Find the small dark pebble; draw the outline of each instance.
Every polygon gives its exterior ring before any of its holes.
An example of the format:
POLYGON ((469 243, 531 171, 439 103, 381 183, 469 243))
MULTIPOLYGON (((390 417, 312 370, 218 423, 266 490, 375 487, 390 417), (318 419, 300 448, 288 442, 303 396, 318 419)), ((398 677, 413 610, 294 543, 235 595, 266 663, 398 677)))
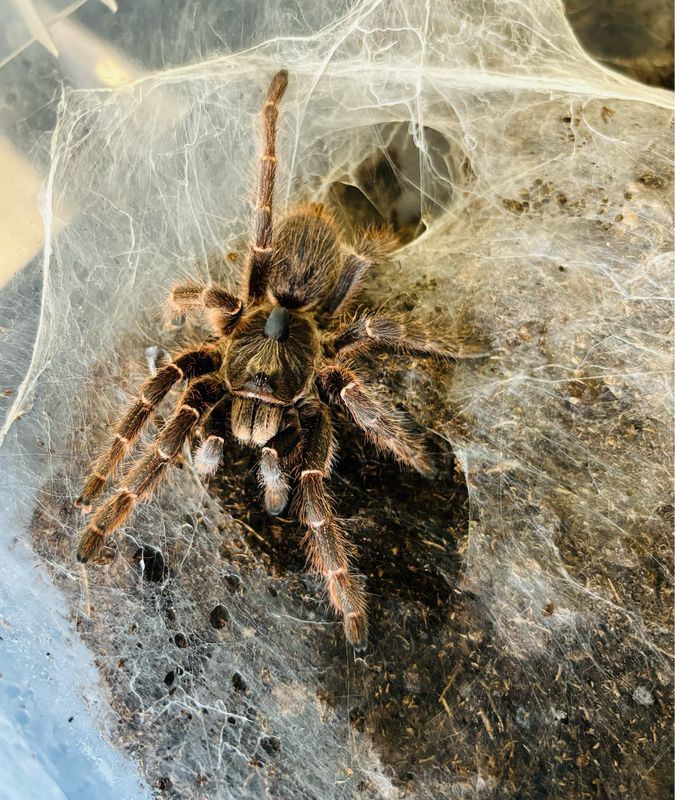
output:
POLYGON ((653 188, 662 188, 665 184, 664 179, 652 173, 646 172, 638 178, 639 182, 646 186, 653 188))
POLYGON ((242 590, 242 584, 241 580, 237 575, 233 574, 229 574, 225 576, 225 581, 229 589, 233 592, 238 592, 242 590))
POLYGON ((210 624, 215 629, 223 629, 229 620, 229 613, 226 607, 220 604, 214 607, 210 615, 210 624))
POLYGON ((232 685, 236 691, 245 692, 248 687, 243 677, 239 672, 235 672, 232 677, 232 685))
POLYGON ((265 752, 270 756, 275 756, 281 748, 281 740, 275 736, 265 736, 260 739, 260 745, 265 752))
POLYGON ((135 551, 133 558, 135 563, 139 566, 143 563, 143 579, 149 582, 162 583, 168 576, 168 569, 165 564, 162 554, 157 550, 148 546, 143 546, 135 551))

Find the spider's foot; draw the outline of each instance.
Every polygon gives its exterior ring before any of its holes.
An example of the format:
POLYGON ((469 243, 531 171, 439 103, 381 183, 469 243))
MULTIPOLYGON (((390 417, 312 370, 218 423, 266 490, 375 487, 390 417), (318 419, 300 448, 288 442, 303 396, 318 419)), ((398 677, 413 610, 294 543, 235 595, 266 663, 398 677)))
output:
POLYGON ((345 615, 344 620, 345 635, 347 640, 354 649, 355 653, 361 654, 366 650, 368 638, 368 631, 367 618, 365 612, 350 612, 345 615))
POLYGON ((273 517, 280 516, 285 511, 288 504, 288 487, 284 486, 275 489, 268 489, 265 493, 265 507, 268 514, 273 517))
POLYGON ((425 478, 429 480, 434 479, 438 473, 434 460, 430 454, 420 446, 409 441, 400 441, 390 440, 386 442, 386 446, 403 466, 413 469, 425 478))
POLYGON ((92 507, 91 503, 86 500, 82 494, 81 496, 76 499, 74 503, 75 507, 80 509, 83 513, 87 514, 90 513, 92 507))
POLYGON ((203 475, 213 475, 219 468, 222 462, 223 452, 224 440, 221 436, 210 435, 198 449, 195 455, 194 463, 198 472, 203 475))
POLYGON ((104 489, 106 484, 106 478, 102 473, 94 472, 90 476, 84 486, 80 495, 75 502, 75 506, 81 509, 84 513, 88 513, 91 509, 91 502, 100 495, 104 489))
POLYGON ((99 529, 90 525, 84 531, 81 536, 77 552, 77 560, 81 563, 85 563, 98 557, 101 553, 104 543, 104 533, 99 529))

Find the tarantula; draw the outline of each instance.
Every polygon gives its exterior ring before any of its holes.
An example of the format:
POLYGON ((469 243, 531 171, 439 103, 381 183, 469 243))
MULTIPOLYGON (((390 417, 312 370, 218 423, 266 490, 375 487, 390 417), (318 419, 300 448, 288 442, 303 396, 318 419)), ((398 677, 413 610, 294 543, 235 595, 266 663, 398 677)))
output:
POLYGON ((276 167, 275 140, 279 104, 289 81, 285 69, 272 78, 263 109, 263 140, 249 254, 240 297, 219 286, 186 282, 171 289, 170 304, 176 315, 204 311, 216 339, 206 345, 178 353, 143 383, 138 398, 117 423, 108 449, 98 458, 76 504, 87 512, 113 472, 133 446, 152 413, 176 382, 187 382, 177 406, 147 450, 131 466, 118 490, 98 508, 81 535, 77 556, 82 563, 100 557, 107 537, 127 520, 139 500, 151 497, 167 467, 179 459, 185 440, 199 430, 202 440, 194 458, 197 469, 208 476, 220 467, 230 430, 239 441, 262 448, 258 471, 268 514, 281 515, 293 497, 292 510, 307 530, 303 541, 313 568, 324 577, 332 606, 343 617, 346 639, 357 649, 365 648, 368 624, 363 584, 350 569, 350 550, 325 485, 335 459, 336 448, 327 398, 341 403, 372 444, 425 476, 433 475, 433 462, 408 427, 404 415, 385 406, 351 366, 359 356, 383 347, 442 357, 470 355, 466 347, 447 336, 433 336, 423 324, 409 315, 364 312, 341 324, 340 317, 367 269, 393 252, 395 241, 386 231, 368 229, 354 248, 347 247, 332 215, 320 204, 297 205, 273 225, 272 204, 276 167))

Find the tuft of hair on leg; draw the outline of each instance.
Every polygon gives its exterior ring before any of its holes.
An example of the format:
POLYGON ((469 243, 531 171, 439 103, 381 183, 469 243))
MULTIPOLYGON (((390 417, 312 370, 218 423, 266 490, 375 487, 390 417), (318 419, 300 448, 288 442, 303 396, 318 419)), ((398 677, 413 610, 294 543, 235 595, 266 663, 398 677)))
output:
POLYGON ((368 622, 367 615, 365 611, 359 612, 350 612, 344 616, 344 626, 346 639, 351 644, 356 654, 362 654, 367 650, 368 636, 368 622))
POLYGON ((196 452, 194 458, 195 467, 200 475, 209 476, 215 474, 222 465, 223 457, 224 439, 216 435, 210 435, 199 447, 196 452))
POLYGON ((90 478, 81 495, 76 499, 74 504, 76 508, 79 508, 84 514, 88 514, 91 512, 92 508, 91 498, 98 496, 102 492, 105 485, 105 481, 95 475, 94 477, 90 478))
POLYGON ((282 478, 273 485, 267 485, 265 488, 265 506, 267 513, 271 516, 280 516, 285 510, 288 504, 290 489, 289 484, 282 478))
POLYGON ((86 563, 97 557, 101 552, 103 548, 105 537, 104 532, 93 526, 89 525, 82 534, 78 546, 76 559, 81 563, 86 563))
POLYGON ((274 447, 263 447, 258 474, 260 484, 264 490, 264 500, 267 513, 271 516, 280 516, 287 507, 290 493, 290 486, 287 478, 283 473, 278 453, 274 447))
POLYGON ((267 99, 268 102, 278 102, 285 92, 288 84, 288 71, 285 69, 280 69, 273 77, 268 88, 267 99))
POLYGON ((361 580, 352 574, 346 569, 326 574, 326 582, 329 598, 332 605, 342 616, 346 639, 357 652, 363 652, 366 648, 368 636, 368 621, 365 594, 361 580))
POLYGON ((364 256, 377 263, 385 261, 399 248, 400 244, 392 228, 385 226, 369 226, 360 236, 354 248, 359 255, 364 256))

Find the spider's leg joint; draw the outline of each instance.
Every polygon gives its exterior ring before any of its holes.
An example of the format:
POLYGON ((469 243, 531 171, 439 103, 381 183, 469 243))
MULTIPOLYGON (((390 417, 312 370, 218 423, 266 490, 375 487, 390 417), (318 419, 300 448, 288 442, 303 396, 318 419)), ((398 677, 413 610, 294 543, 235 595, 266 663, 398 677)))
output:
POLYGON ((93 523, 90 526, 91 530, 101 536, 105 535, 105 530, 97 525, 93 523))
POLYGON ((340 391, 340 396, 344 399, 346 394, 352 390, 356 385, 356 381, 351 381, 343 387, 340 391))
MULTIPOLYGON (((327 571, 326 576, 328 580, 334 579, 335 577, 347 574, 347 569, 343 567, 336 569, 327 571)), ((349 612, 352 613, 354 612, 349 612)))
POLYGON ((173 362, 170 362, 166 364, 166 368, 170 367, 174 369, 179 375, 181 380, 184 378, 184 372, 178 365, 173 362))

